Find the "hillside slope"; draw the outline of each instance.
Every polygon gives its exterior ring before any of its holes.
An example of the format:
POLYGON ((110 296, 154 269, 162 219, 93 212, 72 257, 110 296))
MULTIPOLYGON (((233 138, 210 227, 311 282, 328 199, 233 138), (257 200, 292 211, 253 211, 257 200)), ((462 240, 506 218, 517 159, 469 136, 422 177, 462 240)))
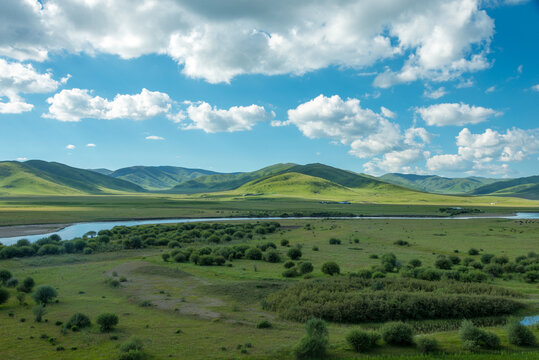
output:
POLYGON ((369 186, 376 186, 385 184, 385 183, 376 179, 349 171, 314 162, 313 164, 299 165, 294 166, 283 171, 283 173, 299 173, 327 180, 349 188, 361 188, 369 186))
POLYGON ((475 195, 490 195, 513 196, 535 200, 539 200, 539 176, 532 176, 530 177, 526 177, 508 180, 499 181, 494 183, 477 188, 472 193, 475 195))
POLYGON ((252 181, 242 186, 234 191, 242 194, 273 195, 289 195, 305 197, 318 196, 352 196, 355 194, 353 190, 325 179, 320 178, 293 172, 285 173, 252 181))
POLYGON ((208 192, 213 192, 226 191, 236 189, 245 184, 251 181, 270 176, 280 173, 296 165, 297 164, 276 164, 256 171, 243 173, 220 174, 204 176, 184 182, 172 188, 169 192, 173 193, 190 194, 208 192))
POLYGON ((389 173, 380 177, 379 179, 392 184, 426 192, 442 194, 466 194, 482 186, 496 182, 499 179, 493 179, 476 177, 458 178, 447 178, 434 175, 422 175, 393 173, 389 173))
POLYGON ((204 176, 219 174, 219 173, 207 170, 199 169, 193 169, 169 166, 133 166, 119 169, 106 175, 116 178, 128 181, 138 185, 148 190, 164 190, 172 188, 180 183, 204 176))
POLYGON ((102 194, 124 192, 145 192, 142 188, 129 182, 104 175, 88 170, 79 169, 58 163, 35 160, 31 160, 23 163, 15 162, 0 162, 0 193, 5 195, 18 194, 45 195, 70 195, 93 194, 102 194))

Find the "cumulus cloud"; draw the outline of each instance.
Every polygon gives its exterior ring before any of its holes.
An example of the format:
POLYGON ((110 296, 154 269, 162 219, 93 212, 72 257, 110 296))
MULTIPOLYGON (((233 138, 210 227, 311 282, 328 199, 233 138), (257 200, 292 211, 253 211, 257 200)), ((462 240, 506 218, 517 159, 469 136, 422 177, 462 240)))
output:
POLYGON ((388 109, 382 106, 381 109, 381 114, 387 118, 391 118, 392 119, 396 117, 396 113, 395 113, 388 109))
POLYGON ((444 87, 440 87, 440 88, 433 90, 429 88, 424 91, 423 95, 426 97, 433 99, 437 99, 442 97, 448 93, 444 87))
POLYGON ((90 148, 96 147, 96 144, 92 143, 89 143, 85 146, 88 147, 92 147, 90 148))
POLYGON ((276 116, 272 111, 268 112, 263 106, 254 105, 244 106, 234 106, 227 109, 219 109, 205 102, 191 103, 186 110, 189 121, 182 127, 187 130, 200 129, 207 133, 228 132, 233 132, 251 130, 256 123, 272 119, 276 116))
POLYGON ((184 75, 212 82, 228 82, 239 74, 301 74, 330 66, 364 68, 383 60, 397 57, 404 62, 402 69, 395 72, 391 70, 377 76, 375 82, 376 86, 387 87, 395 83, 426 79, 441 81, 455 78, 465 72, 481 70, 489 66, 486 56, 489 41, 494 32, 494 22, 480 7, 484 3, 480 0, 422 0, 410 1, 388 0, 383 1, 367 0, 308 0, 286 1, 204 0, 200 1, 174 0, 155 1, 151 0, 94 0, 90 1, 68 0, 0 1, 0 44, 0 55, 21 59, 45 60, 50 52, 60 51, 115 54, 127 59, 153 53, 168 55, 181 65, 184 75))
POLYGON ((172 101, 168 95, 157 91, 153 92, 143 88, 140 94, 130 95, 117 94, 113 100, 109 100, 98 96, 92 96, 90 90, 74 88, 69 90, 63 90, 46 100, 50 104, 49 111, 41 116, 66 122, 77 122, 84 118, 105 119, 124 119, 141 120, 165 114, 169 112, 172 106, 172 101))
POLYGON ((20 94, 45 93, 54 91, 59 87, 60 83, 53 79, 51 72, 41 73, 36 71, 32 65, 15 62, 8 62, 0 57, 0 113, 7 114, 16 114, 33 110, 33 105, 25 102, 20 94), (7 98, 7 102, 2 101, 2 98, 7 98))
POLYGON ((425 160, 431 154, 427 151, 423 151, 422 149, 414 148, 398 151, 394 151, 384 154, 382 158, 375 158, 371 160, 364 165, 364 168, 368 173, 377 174, 388 172, 420 173, 421 172, 420 168, 416 166, 414 168, 411 164, 417 163, 425 160))
POLYGON ((460 126, 468 124, 475 124, 486 121, 489 118, 493 116, 499 116, 503 114, 490 108, 486 108, 478 106, 471 106, 467 104, 459 103, 444 103, 418 108, 416 111, 429 126, 439 126, 456 125, 460 126))
POLYGON ((29 160, 25 157, 20 157, 16 159, 16 161, 23 162, 29 160))
POLYGON ((145 139, 148 140, 166 140, 162 137, 154 135, 149 135, 151 136, 146 136, 145 139))
POLYGON ((537 84, 533 86, 530 88, 534 91, 535 91, 539 92, 539 84, 537 84))
POLYGON ((422 149, 430 140, 431 135, 423 128, 410 128, 403 132, 398 124, 391 122, 388 118, 394 117, 394 113, 383 107, 380 114, 361 106, 360 100, 354 98, 344 99, 337 95, 329 97, 321 95, 300 105, 296 108, 288 110, 288 120, 273 125, 295 125, 307 138, 326 138, 348 146, 350 154, 360 158, 367 158, 380 155, 384 158, 376 158, 365 165, 366 171, 377 172, 381 169, 403 169, 411 163, 417 161, 422 155, 422 149))
POLYGON ((65 148, 69 150, 72 150, 76 148, 76 146, 72 144, 68 144, 65 148))
POLYGON ((427 160, 427 168, 432 171, 467 171, 479 173, 485 172, 493 174, 502 174, 508 170, 508 162, 521 161, 527 157, 539 153, 539 129, 533 129, 527 130, 515 128, 507 129, 505 133, 496 131, 491 129, 487 129, 482 133, 474 134, 467 128, 463 128, 456 138, 456 144, 458 147, 458 154, 453 154, 435 155, 427 160))

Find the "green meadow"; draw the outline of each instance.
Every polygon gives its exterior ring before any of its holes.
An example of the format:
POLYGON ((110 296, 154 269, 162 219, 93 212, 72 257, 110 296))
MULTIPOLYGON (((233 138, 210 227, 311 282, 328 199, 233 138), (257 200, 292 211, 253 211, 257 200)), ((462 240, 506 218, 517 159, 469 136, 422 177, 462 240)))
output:
MULTIPOLYGON (((505 326, 509 319, 539 314, 537 282, 524 282, 524 274, 508 270, 498 276, 487 276, 481 284, 446 280, 432 281, 404 278, 405 270, 412 259, 419 260, 425 269, 436 269, 436 261, 441 257, 457 256, 461 265, 469 260, 480 263, 483 254, 493 254, 511 264, 521 255, 520 264, 534 263, 528 256, 539 248, 539 229, 537 221, 492 219, 455 220, 279 220, 277 227, 268 221, 232 221, 225 224, 205 225, 191 230, 174 225, 155 225, 118 229, 95 238, 82 240, 91 251, 13 258, 0 260, 0 269, 8 269, 19 281, 30 275, 37 285, 50 285, 58 291, 58 301, 47 305, 42 322, 35 322, 33 312, 34 302, 29 294, 19 304, 15 288, 8 288, 10 299, 0 307, 0 347, 3 359, 119 359, 121 345, 134 336, 142 340, 144 359, 295 359, 294 349, 305 333, 303 323, 292 319, 285 313, 267 308, 269 300, 302 284, 330 284, 352 281, 364 270, 384 273, 379 279, 362 280, 369 286, 365 294, 378 294, 369 287, 395 285, 400 283, 442 287, 440 291, 431 293, 424 289, 410 294, 420 296, 451 297, 452 289, 487 290, 493 294, 465 295, 475 299, 482 296, 493 301, 519 302, 518 309, 509 314, 472 318, 478 327, 500 336, 500 346, 495 349, 471 349, 464 347, 458 331, 463 317, 404 320, 413 328, 415 342, 424 337, 436 340, 438 345, 434 354, 422 354, 417 346, 394 346, 380 340, 369 352, 355 353, 345 338, 353 330, 381 331, 384 322, 370 321, 362 322, 328 321, 329 340, 326 359, 386 358, 419 359, 429 358, 452 359, 535 359, 539 354, 538 347, 518 346, 509 343, 505 326), (270 252, 278 253, 279 261, 273 262, 230 256, 221 266, 172 257, 164 261, 163 254, 198 253, 210 248, 215 256, 232 247, 258 248, 265 256, 270 252), (311 263, 314 271, 291 277, 283 276, 291 249, 300 249, 302 254, 292 267, 300 268, 302 263, 311 263), (62 330, 70 317, 79 311, 91 319, 93 325, 77 331, 62 330), (119 324, 110 332, 101 333, 95 319, 105 311, 119 316, 119 324), (399 269, 381 271, 382 257, 391 253, 395 255, 399 269), (337 262, 341 274, 330 276, 320 271, 327 261, 337 262), (227 238, 227 226, 243 228, 247 236, 242 238, 236 232, 227 238), (272 325, 268 328, 256 328, 263 320, 272 325), (110 237, 110 242, 99 245, 104 236, 110 237), (469 255, 470 248, 475 248, 479 255, 469 255)), ((534 335, 539 337, 539 327, 531 326, 534 335)), ((474 272, 470 266, 462 272, 474 272)))

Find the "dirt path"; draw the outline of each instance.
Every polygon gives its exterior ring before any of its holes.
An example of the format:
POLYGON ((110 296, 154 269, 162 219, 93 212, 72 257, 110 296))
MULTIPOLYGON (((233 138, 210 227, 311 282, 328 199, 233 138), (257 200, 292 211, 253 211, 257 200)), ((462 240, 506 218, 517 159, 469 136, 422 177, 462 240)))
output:
POLYGON ((109 271, 108 275, 118 274, 116 278, 124 276, 128 280, 122 283, 122 290, 127 293, 131 301, 139 304, 146 302, 159 309, 177 312, 184 315, 192 315, 207 319, 221 318, 221 314, 215 311, 214 308, 227 305, 222 300, 206 296, 200 296, 194 291, 198 286, 209 285, 207 281, 200 279, 180 270, 159 266, 143 261, 135 261, 120 265, 109 271))

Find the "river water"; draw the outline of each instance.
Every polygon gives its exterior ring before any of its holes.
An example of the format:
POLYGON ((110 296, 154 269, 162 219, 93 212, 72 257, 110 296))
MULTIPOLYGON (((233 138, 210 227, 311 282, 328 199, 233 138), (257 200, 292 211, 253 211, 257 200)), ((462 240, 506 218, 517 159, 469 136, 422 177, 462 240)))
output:
MULTIPOLYGON (((62 239, 67 240, 82 236, 90 231, 109 230, 116 226, 130 226, 156 224, 188 223, 197 222, 234 221, 271 220, 298 220, 321 219, 312 217, 274 217, 252 218, 245 217, 243 218, 192 218, 188 219, 184 218, 170 219, 138 220, 95 222, 76 223, 68 226, 56 232, 46 233, 35 235, 0 238, 0 243, 7 245, 11 245, 22 239, 27 239, 32 243, 42 238, 55 234, 59 235, 62 239)), ((401 220, 405 219, 422 220, 457 220, 482 219, 488 218, 493 219, 539 219, 539 213, 530 213, 521 212, 508 216, 489 216, 479 217, 475 216, 449 217, 397 217, 393 216, 377 217, 330 217, 325 219, 366 220, 371 219, 379 219, 401 220)))

